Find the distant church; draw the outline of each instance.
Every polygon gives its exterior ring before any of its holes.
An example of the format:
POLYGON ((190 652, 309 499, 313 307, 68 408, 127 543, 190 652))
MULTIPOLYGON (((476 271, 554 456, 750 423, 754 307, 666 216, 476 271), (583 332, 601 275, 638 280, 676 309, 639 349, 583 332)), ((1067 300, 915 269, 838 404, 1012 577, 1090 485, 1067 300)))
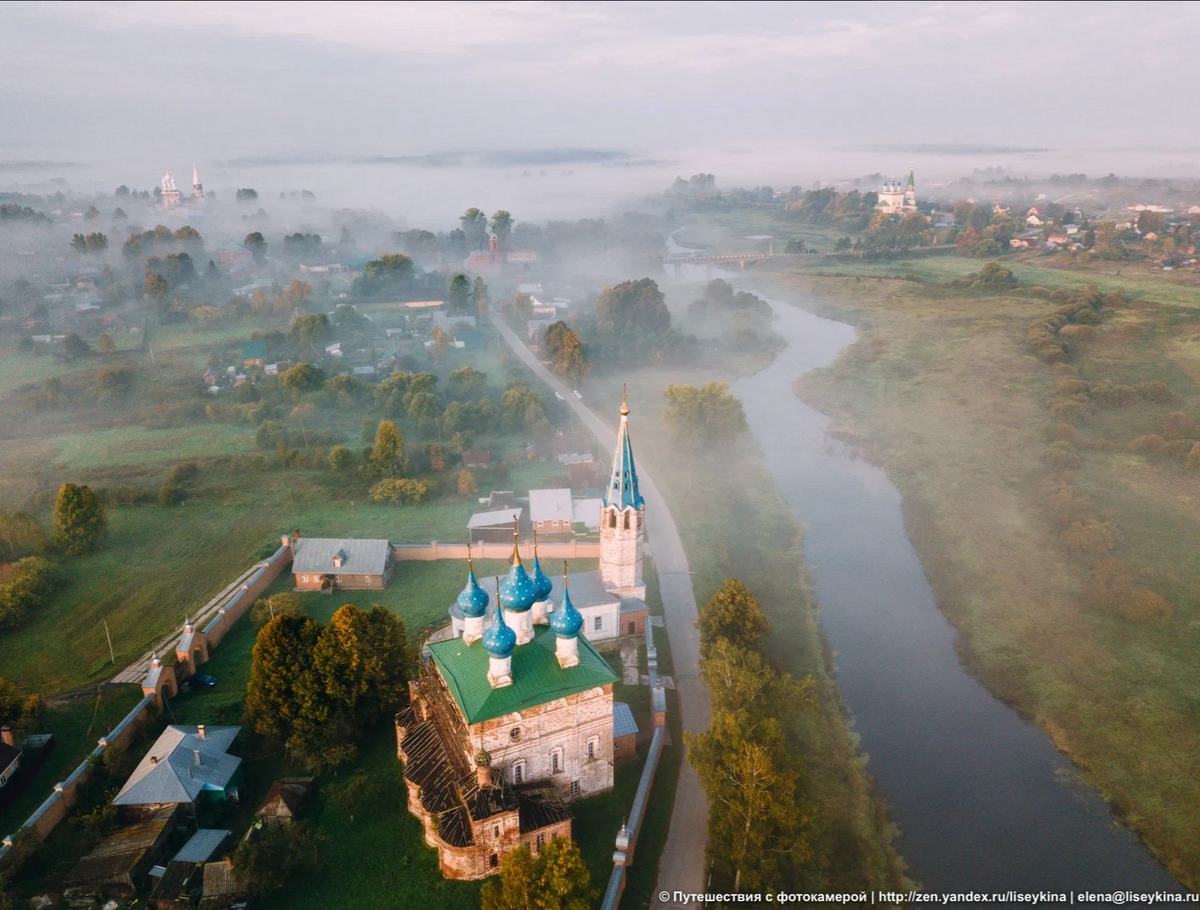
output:
MULTIPOLYGON (((177 188, 174 178, 167 171, 161 181, 159 205, 165 209, 172 209, 183 204, 182 192, 177 188)), ((205 197, 198 173, 198 168, 194 165, 193 172, 193 189, 192 198, 194 202, 203 202, 205 197)))
POLYGON ((917 212, 917 204, 914 172, 911 168, 906 183, 903 187, 894 177, 885 183, 883 188, 878 191, 878 201, 875 209, 891 214, 902 215, 917 212))
POLYGON ((469 566, 467 582, 451 609, 451 624, 431 636, 411 693, 411 704, 396 717, 398 753, 404 764, 409 811, 423 822, 426 842, 438 850, 440 871, 450 879, 479 879, 498 873, 502 856, 523 845, 536 854, 550 839, 572 836, 569 802, 613 788, 614 718, 630 715, 627 706, 612 701, 616 674, 588 640, 583 616, 572 602, 571 589, 596 586, 644 610, 645 585, 642 574, 645 504, 641 497, 628 427, 629 408, 623 399, 616 450, 601 513, 600 567, 597 571, 565 576, 557 586, 544 572, 535 551, 531 574, 524 567, 515 530, 510 571, 495 584, 496 604, 469 566))

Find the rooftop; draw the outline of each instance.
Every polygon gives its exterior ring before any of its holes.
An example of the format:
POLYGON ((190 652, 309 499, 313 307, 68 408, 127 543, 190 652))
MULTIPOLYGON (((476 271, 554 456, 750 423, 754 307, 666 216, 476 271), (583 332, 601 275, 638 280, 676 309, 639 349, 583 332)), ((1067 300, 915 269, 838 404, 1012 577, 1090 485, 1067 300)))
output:
POLYGON ((468 522, 468 529, 503 526, 511 526, 514 519, 519 519, 522 512, 521 508, 506 509, 478 512, 472 515, 468 522))
POLYGON ((613 734, 614 738, 626 735, 635 734, 639 732, 631 710, 628 704, 621 702, 613 701, 613 734))
POLYGON ((617 681, 618 677, 608 664, 582 636, 578 640, 579 665, 565 669, 560 666, 555 655, 555 634, 544 627, 531 642, 517 647, 512 654, 512 685, 494 689, 488 682, 488 656, 481 643, 469 647, 461 638, 430 644, 429 649, 446 684, 469 723, 474 724, 524 710, 617 681))
POLYGON ((572 500, 570 489, 544 489, 530 490, 530 516, 532 521, 561 521, 570 524, 573 520, 572 500))
POLYGON ((345 539, 311 538, 301 537, 294 545, 293 573, 312 573, 380 575, 384 574, 391 549, 390 541, 385 540, 345 538, 345 539), (340 566, 335 563, 335 557, 341 556, 340 566))
POLYGON ((224 790, 241 765, 241 759, 228 754, 228 749, 242 728, 235 726, 207 727, 203 737, 199 735, 198 727, 172 726, 167 727, 141 761, 113 801, 114 805, 153 805, 191 802, 204 790, 224 790))
POLYGON ((195 832, 174 857, 173 861, 192 863, 198 863, 207 861, 215 854, 225 840, 231 836, 232 831, 223 829, 200 829, 195 832))

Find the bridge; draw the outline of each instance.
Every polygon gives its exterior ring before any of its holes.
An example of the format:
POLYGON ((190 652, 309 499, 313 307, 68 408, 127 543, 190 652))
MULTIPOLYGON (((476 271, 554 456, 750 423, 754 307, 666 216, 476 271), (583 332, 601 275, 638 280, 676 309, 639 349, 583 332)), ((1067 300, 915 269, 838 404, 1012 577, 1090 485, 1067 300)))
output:
POLYGON ((765 252, 723 253, 701 254, 682 256, 668 256, 663 259, 663 264, 674 266, 674 278, 680 280, 682 265, 705 265, 711 278, 712 265, 719 264, 736 263, 740 269, 745 269, 746 263, 755 263, 775 259, 798 259, 813 255, 812 253, 774 253, 773 247, 765 252))

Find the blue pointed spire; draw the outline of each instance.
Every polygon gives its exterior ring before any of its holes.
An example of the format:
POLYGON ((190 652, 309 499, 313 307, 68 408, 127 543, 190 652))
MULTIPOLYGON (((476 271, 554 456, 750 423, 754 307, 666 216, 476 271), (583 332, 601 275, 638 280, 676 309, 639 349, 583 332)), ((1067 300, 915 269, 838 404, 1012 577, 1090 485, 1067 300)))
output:
POLYGON ((563 588, 561 607, 551 615, 550 624, 552 630, 558 638, 573 638, 577 637, 583 625, 583 617, 573 605, 569 594, 567 578, 566 564, 564 561, 563 588))
POLYGON ((541 566, 537 551, 537 536, 535 528, 534 535, 534 571, 532 577, 536 592, 536 601, 540 602, 548 599, 553 590, 553 583, 544 572, 541 566))
POLYGON ((513 530, 513 546, 512 567, 499 588, 498 597, 502 596, 508 610, 515 612, 525 612, 530 610, 537 596, 537 592, 534 580, 530 578, 522 564, 518 546, 518 521, 514 517, 513 530))
POLYGON ((622 509, 631 507, 637 509, 643 508, 644 500, 639 491, 635 464, 628 429, 628 416, 630 412, 624 390, 620 412, 621 418, 616 447, 614 453, 612 470, 604 498, 604 505, 622 509))
POLYGON ((469 555, 468 561, 469 571, 467 584, 458 596, 455 603, 463 617, 478 618, 485 615, 490 599, 486 592, 478 583, 473 571, 473 561, 469 555))
POLYGON ((494 612, 493 623, 485 633, 482 640, 484 648, 491 658, 502 659, 510 657, 516 645, 516 633, 505 623, 499 592, 497 598, 497 607, 494 612))

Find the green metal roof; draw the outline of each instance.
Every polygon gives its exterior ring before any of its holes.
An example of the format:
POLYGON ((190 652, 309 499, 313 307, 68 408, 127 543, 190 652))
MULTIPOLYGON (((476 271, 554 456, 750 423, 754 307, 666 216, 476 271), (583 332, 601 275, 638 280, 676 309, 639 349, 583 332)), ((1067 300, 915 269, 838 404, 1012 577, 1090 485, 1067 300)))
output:
POLYGON ((548 629, 542 629, 529 644, 516 646, 511 658, 512 685, 494 689, 487 680, 489 658, 480 641, 468 647, 461 638, 430 644, 429 649, 447 685, 469 724, 479 723, 617 681, 617 676, 610 666, 582 636, 577 639, 579 665, 565 669, 561 668, 555 655, 555 634, 548 629))

